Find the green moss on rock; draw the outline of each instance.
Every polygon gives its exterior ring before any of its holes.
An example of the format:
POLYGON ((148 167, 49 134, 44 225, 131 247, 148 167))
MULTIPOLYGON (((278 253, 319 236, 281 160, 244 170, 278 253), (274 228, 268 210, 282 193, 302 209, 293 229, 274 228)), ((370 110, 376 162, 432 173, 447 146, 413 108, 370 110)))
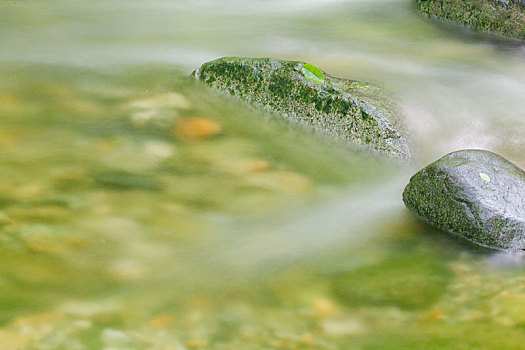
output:
POLYGON ((505 36, 525 40, 525 2, 518 0, 417 0, 417 9, 422 13, 432 18, 440 18, 456 22, 473 28, 482 31, 496 33, 505 36))
POLYGON ((426 221, 440 229, 460 236, 479 245, 499 249, 520 250, 525 249, 525 172, 501 156, 487 151, 479 150, 464 150, 451 153, 426 167, 412 177, 403 194, 403 200, 408 208, 426 221))
POLYGON ((407 139, 394 104, 380 88, 368 83, 335 77, 319 70, 314 73, 304 67, 315 67, 302 62, 281 60, 266 58, 253 58, 225 57, 204 64, 193 73, 197 79, 218 90, 250 102, 255 105, 280 114, 287 119, 313 128, 341 140, 349 141, 363 148, 370 149, 397 158, 408 159, 410 155, 407 139), (304 71, 309 72, 306 77, 304 71))

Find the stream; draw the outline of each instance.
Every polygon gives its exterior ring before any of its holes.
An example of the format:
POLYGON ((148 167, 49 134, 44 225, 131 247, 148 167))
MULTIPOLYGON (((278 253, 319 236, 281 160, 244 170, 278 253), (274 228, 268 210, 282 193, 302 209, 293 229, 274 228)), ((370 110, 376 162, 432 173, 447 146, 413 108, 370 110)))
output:
POLYGON ((479 148, 499 153, 523 168, 525 164, 525 44, 426 19, 418 15, 411 0, 163 0, 67 1, 0 0, 0 349, 177 349, 521 349, 525 341, 525 268, 523 256, 480 248, 424 224, 406 210, 400 196, 411 175, 427 164, 456 149, 479 148), (379 84, 397 99, 412 138, 414 159, 404 164, 366 154, 227 98, 189 78, 190 73, 204 62, 223 56, 271 57, 309 62, 334 75, 379 84))

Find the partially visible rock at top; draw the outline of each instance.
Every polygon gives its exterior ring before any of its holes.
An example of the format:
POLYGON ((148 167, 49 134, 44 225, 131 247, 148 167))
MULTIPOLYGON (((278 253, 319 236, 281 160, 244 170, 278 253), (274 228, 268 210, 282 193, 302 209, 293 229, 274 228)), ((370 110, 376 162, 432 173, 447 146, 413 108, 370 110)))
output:
POLYGON ((463 150, 448 154, 415 174, 406 187, 403 194, 405 205, 413 212, 429 223, 443 230, 460 236, 468 240, 483 246, 497 249, 520 250, 525 249, 525 172, 501 156, 487 151, 479 150, 463 150))
POLYGON ((411 157, 406 135, 400 121, 399 114, 389 97, 378 87, 368 83, 335 77, 308 63, 265 58, 224 57, 204 64, 193 73, 197 79, 216 89, 230 94, 281 115, 285 118, 313 128, 341 140, 350 141, 358 146, 397 158, 406 159, 411 157))
POLYGON ((417 0, 417 7, 419 11, 433 18, 440 18, 466 25, 481 31, 496 33, 508 37, 525 40, 525 0, 417 0))

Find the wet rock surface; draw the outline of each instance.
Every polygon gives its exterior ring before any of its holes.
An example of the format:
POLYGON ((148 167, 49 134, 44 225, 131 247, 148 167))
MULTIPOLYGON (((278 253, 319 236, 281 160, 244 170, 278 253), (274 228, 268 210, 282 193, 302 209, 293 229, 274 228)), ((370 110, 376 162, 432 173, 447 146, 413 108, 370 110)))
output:
POLYGON ((525 172, 501 156, 484 150, 464 150, 451 153, 445 156, 421 170, 412 177, 403 194, 405 205, 413 212, 426 221, 440 229, 457 235, 477 244, 491 248, 514 250, 525 250, 525 172))
POLYGON ((417 7, 418 11, 432 18, 438 18, 448 20, 465 25, 469 26, 477 30, 495 33, 508 37, 525 40, 525 1, 519 0, 417 0, 417 7))
POLYGON ((410 158, 410 152, 405 131, 400 121, 399 114, 389 97, 378 87, 365 82, 344 79, 329 75, 313 65, 302 62, 262 58, 225 57, 204 64, 193 73, 197 79, 218 90, 225 92, 270 111, 278 113, 286 119, 308 126, 338 139, 350 142, 355 145, 397 158, 406 159, 410 158))

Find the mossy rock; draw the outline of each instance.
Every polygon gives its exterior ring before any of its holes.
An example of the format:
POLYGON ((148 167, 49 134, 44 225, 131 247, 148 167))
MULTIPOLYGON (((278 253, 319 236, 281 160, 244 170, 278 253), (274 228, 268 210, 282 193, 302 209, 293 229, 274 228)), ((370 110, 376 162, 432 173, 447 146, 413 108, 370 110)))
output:
POLYGON ((417 0, 417 7, 418 11, 432 18, 438 18, 448 20, 465 25, 469 26, 477 30, 494 33, 508 37, 525 40, 525 1, 521 0, 417 0))
POLYGON ((435 304, 444 293, 453 275, 449 267, 431 257, 423 255, 406 255, 396 257, 349 272, 338 275, 333 282, 333 292, 344 303, 351 306, 394 306, 404 309, 422 309, 435 304))
POLYGON ((440 229, 457 235, 482 246, 499 249, 520 250, 525 249, 525 172, 504 158, 491 152, 480 150, 464 150, 451 153, 424 168, 412 177, 403 194, 404 203, 410 210, 429 223, 440 229))
POLYGON ((302 62, 262 58, 225 57, 204 64, 193 73, 197 79, 216 89, 278 114, 287 119, 310 127, 341 140, 349 141, 355 145, 397 158, 407 159, 411 156, 405 131, 401 124, 399 114, 391 100, 380 88, 369 83, 339 78, 328 74, 313 65, 302 62))

